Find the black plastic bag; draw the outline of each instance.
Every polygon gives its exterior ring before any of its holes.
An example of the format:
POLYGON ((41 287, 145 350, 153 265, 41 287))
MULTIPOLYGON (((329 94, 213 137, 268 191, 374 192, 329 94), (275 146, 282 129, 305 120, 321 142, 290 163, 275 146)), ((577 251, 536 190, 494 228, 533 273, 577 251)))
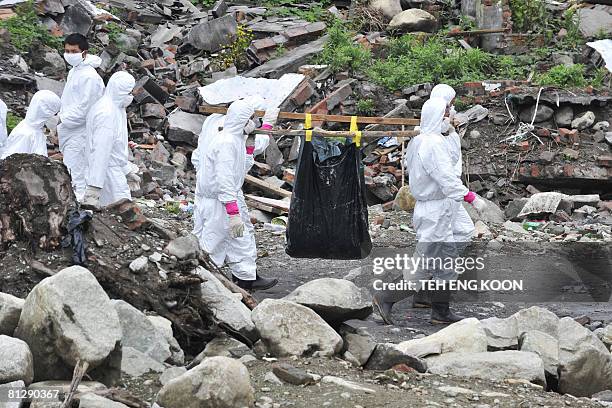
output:
POLYGON ((72 210, 69 215, 68 226, 67 224, 68 235, 63 238, 62 247, 66 248, 70 246, 73 248, 72 261, 74 265, 85 266, 87 261, 86 252, 85 232, 92 217, 91 212, 82 210, 72 210))
POLYGON ((328 159, 324 162, 319 162, 312 143, 302 141, 286 231, 287 242, 285 250, 288 255, 298 258, 349 259, 362 259, 368 256, 372 248, 368 227, 368 215, 365 194, 365 183, 358 150, 354 143, 340 146, 341 154, 328 159))

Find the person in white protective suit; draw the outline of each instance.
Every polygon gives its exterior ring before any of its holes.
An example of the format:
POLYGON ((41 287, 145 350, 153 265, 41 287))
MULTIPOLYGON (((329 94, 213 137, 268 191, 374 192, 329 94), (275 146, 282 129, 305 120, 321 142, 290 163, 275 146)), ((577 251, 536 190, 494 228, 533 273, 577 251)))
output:
POLYGON ((59 112, 61 105, 60 98, 52 92, 47 90, 43 90, 35 93, 28 107, 25 119, 23 120, 13 129, 8 138, 5 146, 0 155, 0 159, 4 159, 13 154, 21 153, 42 155, 48 157, 46 137, 44 133, 44 128, 45 122, 54 116, 59 112))
POLYGON ((82 204, 84 208, 95 209, 112 204, 122 199, 131 200, 131 195, 126 175, 130 168, 129 163, 127 118, 126 109, 134 99, 131 93, 135 85, 135 78, 126 72, 117 72, 110 78, 103 97, 91 109, 87 117, 86 138, 87 166, 86 173, 86 188, 82 204))
POLYGON ((8 108, 6 104, 0 99, 0 153, 5 145, 7 141, 8 134, 7 133, 7 118, 8 108))
POLYGON ((71 175, 73 188, 78 200, 82 199, 85 188, 85 168, 87 167, 85 150, 86 120, 89 110, 104 95, 104 84, 102 79, 95 70, 103 62, 99 57, 88 54, 89 45, 86 38, 82 34, 74 33, 67 36, 64 42, 65 51, 64 56, 67 63, 71 66, 61 98, 62 104, 58 129, 59 148, 63 155, 63 161, 71 175))
MULTIPOLYGON (((444 84, 438 84, 432 90, 430 98, 440 98, 446 101, 447 107, 447 111, 442 128, 442 133, 444 137, 444 141, 448 148, 455 175, 461 179, 463 167, 461 145, 461 140, 453 125, 454 117, 456 113, 454 106, 454 101, 456 96, 456 92, 451 86, 444 84)), ((474 225, 468 213, 460 202, 455 202, 452 221, 452 227, 453 237, 458 246, 460 254, 469 243, 474 233, 475 229, 474 225)), ((415 295, 413 301, 413 307, 420 308, 426 308, 431 307, 427 291, 422 290, 415 295)))
MULTIPOLYGON (((217 266, 227 263, 232 271, 233 281, 239 286, 248 290, 258 290, 267 289, 277 284, 279 280, 261 277, 256 270, 256 259, 257 255, 254 231, 241 187, 246 174, 254 162, 254 155, 265 149, 269 140, 264 137, 247 137, 256 127, 251 119, 259 103, 257 99, 249 100, 241 99, 231 104, 226 115, 212 115, 205 121, 198 143, 198 148, 192 155, 192 161, 197 172, 196 201, 194 211, 194 233, 198 238, 202 249, 208 253, 217 266)), ((262 128, 270 128, 275 124, 278 109, 269 109, 266 114, 262 128)))
MULTIPOLYGON (((442 134, 442 130, 447 104, 442 98, 432 98, 423 105, 420 127, 420 134, 409 143, 405 158, 409 174, 409 187, 416 201, 413 217, 413 224, 416 231, 417 243, 414 258, 423 260, 455 258, 459 256, 452 228, 453 215, 457 204, 466 201, 478 209, 482 200, 466 188, 456 175, 449 150, 442 134)), ((416 282, 432 279, 443 281, 455 280, 458 276, 454 269, 446 268, 435 262, 422 264, 415 271, 405 270, 404 275, 397 280, 400 284, 403 280, 416 282)), ((374 296, 373 304, 385 323, 392 324, 391 313, 393 304, 416 293, 402 285, 400 290, 384 289, 377 292, 374 296)), ((444 289, 432 293, 432 306, 431 323, 451 323, 463 319, 451 311, 449 307, 450 292, 444 289)), ((416 285, 417 293, 421 284, 416 285)))

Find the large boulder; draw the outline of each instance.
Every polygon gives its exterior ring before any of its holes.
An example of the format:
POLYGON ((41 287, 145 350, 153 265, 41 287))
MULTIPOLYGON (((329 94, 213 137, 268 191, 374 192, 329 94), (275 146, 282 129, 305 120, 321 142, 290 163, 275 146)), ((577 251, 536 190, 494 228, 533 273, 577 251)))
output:
POLYGON ((524 379, 545 386, 546 384, 544 366, 540 357, 534 353, 518 351, 499 351, 497 352, 471 353, 449 353, 427 358, 428 371, 435 374, 441 374, 463 377, 470 377, 489 380, 524 379))
POLYGON ((390 20, 403 11, 400 0, 372 0, 369 7, 375 10, 379 10, 386 18, 390 20))
POLYGON ((122 330, 122 346, 136 349, 155 360, 162 363, 168 359, 171 355, 169 344, 166 339, 149 319, 146 315, 128 303, 122 300, 111 300, 112 304, 118 314, 122 330))
POLYGON ((286 300, 265 299, 253 310, 252 319, 267 349, 275 356, 304 355, 310 355, 317 351, 320 355, 329 356, 339 353, 343 344, 342 338, 322 318, 309 308, 286 300))
POLYGON ((453 324, 429 336, 417 339, 410 340, 399 343, 396 347, 403 352, 418 357, 425 357, 433 355, 455 352, 483 352, 487 351, 487 338, 480 321, 474 318, 468 318, 453 324))
POLYGON ((24 341, 4 335, 0 335, 0 384, 16 381, 23 381, 28 385, 33 381, 33 360, 32 355, 28 346, 24 341))
POLYGON ((607 10, 601 9, 582 8, 577 10, 580 31, 585 38, 591 38, 602 34, 608 37, 612 34, 612 16, 607 10))
POLYGON ((121 326, 116 312, 108 296, 91 273, 83 267, 75 266, 64 269, 53 276, 45 279, 35 286, 25 300, 18 326, 15 332, 15 337, 22 339, 29 345, 34 361, 35 380, 56 379, 70 379, 77 361, 88 362, 91 369, 100 366, 114 352, 122 337, 121 326))
POLYGON ((488 346, 489 350, 518 349, 518 337, 517 320, 515 316, 511 316, 503 319, 495 317, 480 320, 487 337, 488 346))
POLYGON ((436 18, 431 14, 424 10, 418 9, 408 9, 398 14, 392 19, 387 28, 391 31, 410 32, 434 32, 436 29, 438 24, 436 18))
POLYGON ((559 319, 559 391, 577 396, 588 396, 604 390, 612 389, 612 356, 605 346, 594 333, 581 325, 570 317, 559 319))
POLYGON ((341 322, 352 319, 364 319, 370 315, 372 311, 372 301, 370 293, 364 288, 360 288, 352 282, 343 279, 325 278, 310 281, 300 286, 283 299, 290 301, 309 307, 325 320, 331 324, 341 323, 341 322))
POLYGON ((0 293, 0 335, 5 335, 12 336, 18 324, 22 308, 25 301, 23 299, 4 293, 0 293))
POLYGON ((520 350, 535 353, 540 356, 544 364, 545 371, 554 377, 558 377, 559 355, 559 347, 558 340, 547 334, 536 330, 530 330, 522 334, 520 338, 520 350))
POLYGON ((185 361, 184 351, 183 351, 178 342, 174 336, 172 328, 172 322, 169 320, 161 316, 146 316, 149 320, 163 336, 168 343, 170 348, 171 356, 167 361, 173 364, 178 365, 183 365, 185 361))
POLYGON ((246 306, 211 273, 200 266, 195 272, 206 281, 200 285, 200 295, 203 301, 213 318, 223 327, 227 327, 232 333, 236 333, 242 336, 244 341, 252 343, 258 339, 258 334, 254 324, 251 318, 251 310, 246 306))
POLYGON ((254 405, 254 391, 251 385, 248 370, 241 362, 230 358, 218 356, 205 359, 202 363, 166 384, 160 391, 157 398, 157 403, 163 408, 198 408, 205 407, 226 408, 249 407, 254 405))
POLYGON ((161 373, 165 370, 165 366, 160 362, 154 359, 148 355, 132 347, 123 347, 122 352, 121 364, 120 369, 122 374, 132 377, 140 377, 151 372, 161 373))

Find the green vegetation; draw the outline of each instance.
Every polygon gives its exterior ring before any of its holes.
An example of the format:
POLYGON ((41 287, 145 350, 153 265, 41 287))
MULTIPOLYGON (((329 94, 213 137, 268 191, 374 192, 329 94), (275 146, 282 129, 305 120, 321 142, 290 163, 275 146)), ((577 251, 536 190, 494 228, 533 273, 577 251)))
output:
POLYGON ((108 36, 111 43, 117 43, 119 36, 124 33, 124 29, 118 24, 114 22, 111 22, 106 25, 106 29, 108 30, 108 36))
POLYGON ((580 64, 570 65, 572 66, 562 65, 558 65, 543 73, 536 77, 535 82, 539 85, 546 86, 569 87, 583 87, 590 85, 596 88, 604 87, 604 82, 608 74, 607 69, 603 68, 599 68, 593 73, 592 77, 587 77, 585 65, 580 64))
POLYGON ((277 58, 283 56, 286 52, 287 51, 284 45, 285 44, 280 44, 276 47, 275 52, 275 57, 277 58))
POLYGON ((297 0, 268 0, 262 5, 268 9, 267 15, 270 15, 282 17, 289 17, 293 16, 298 17, 306 21, 311 22, 322 21, 327 19, 326 2, 301 2, 297 0), (307 8, 296 7, 299 4, 306 4, 307 8))
POLYGON ((9 134, 23 119, 23 118, 11 112, 8 112, 6 122, 7 130, 9 134))
POLYGON ((234 41, 222 51, 218 56, 214 58, 213 63, 217 64, 221 69, 226 69, 233 65, 239 66, 238 65, 246 62, 246 55, 245 51, 249 47, 254 36, 251 30, 242 25, 239 24, 234 41))
POLYGON ((190 0, 192 4, 196 5, 200 5, 204 7, 205 8, 211 8, 216 2, 216 0, 190 0))
POLYGON ((357 72, 363 70, 370 63, 371 57, 370 51, 359 45, 353 43, 352 36, 343 26, 340 22, 335 22, 328 30, 328 39, 323 51, 319 58, 319 63, 328 64, 331 70, 335 72, 346 70, 357 72))
POLYGON ((374 115, 375 111, 375 105, 373 100, 371 99, 362 99, 356 102, 356 112, 361 115, 367 116, 371 116, 374 115))
POLYGON ((510 8, 512 12, 513 29, 519 32, 540 31, 546 27, 549 19, 546 11, 544 2, 541 0, 510 0, 510 8))
POLYGON ((16 49, 23 52, 28 52, 34 45, 46 45, 52 48, 62 49, 62 42, 60 38, 54 37, 50 34, 45 26, 40 23, 34 7, 34 2, 30 0, 17 6, 15 10, 16 15, 5 20, 0 20, 0 27, 9 30, 11 42, 16 49))
POLYGON ((579 29, 579 15, 577 14, 575 9, 569 9, 564 13, 562 23, 559 25, 567 31, 567 35, 563 38, 562 43, 564 46, 575 49, 585 43, 584 39, 579 29))

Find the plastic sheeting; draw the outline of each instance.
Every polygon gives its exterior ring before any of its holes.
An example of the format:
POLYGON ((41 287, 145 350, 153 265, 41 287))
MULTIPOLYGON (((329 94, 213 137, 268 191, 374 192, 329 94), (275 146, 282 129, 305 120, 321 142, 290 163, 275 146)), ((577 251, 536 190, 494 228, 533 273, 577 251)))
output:
POLYGON ((92 217, 92 213, 90 211, 78 210, 72 210, 69 214, 69 218, 67 226, 68 234, 62 241, 62 247, 66 248, 71 246, 73 250, 72 260, 73 264, 78 265, 85 266, 87 261, 86 250, 85 232, 92 217))
POLYGON ((368 214, 365 193, 364 175, 360 168, 360 158, 359 149, 353 144, 339 146, 342 153, 323 162, 316 159, 313 143, 303 141, 296 173, 288 220, 286 235, 287 239, 286 254, 298 258, 346 259, 363 259, 369 255, 372 245, 368 230, 368 214))
POLYGON ((199 88, 199 92, 205 103, 211 105, 228 104, 241 98, 256 97, 263 98, 265 105, 265 109, 280 106, 291 94, 297 86, 301 83, 305 76, 301 74, 292 74, 284 74, 280 79, 254 78, 250 78, 238 76, 230 78, 218 80, 212 84, 199 88))

